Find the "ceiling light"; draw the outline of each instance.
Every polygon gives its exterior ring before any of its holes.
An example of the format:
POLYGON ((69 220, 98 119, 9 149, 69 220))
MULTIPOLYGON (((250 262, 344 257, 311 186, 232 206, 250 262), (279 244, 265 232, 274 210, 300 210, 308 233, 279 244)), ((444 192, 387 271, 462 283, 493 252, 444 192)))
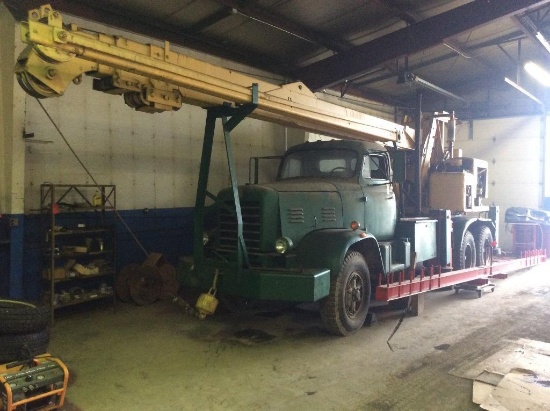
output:
POLYGON ((550 73, 544 69, 539 65, 529 60, 524 66, 525 70, 535 79, 543 85, 550 88, 550 73))
POLYGON ((456 43, 451 40, 448 39, 443 42, 443 45, 447 47, 461 56, 468 59, 472 58, 472 55, 471 55, 465 51, 464 50, 463 48, 456 43))
POLYGON ((469 103, 463 98, 442 88, 431 83, 419 77, 411 72, 404 72, 399 76, 398 80, 398 84, 407 83, 413 83, 421 87, 442 95, 446 97, 454 99, 460 102, 466 107, 469 103))
POLYGON ((544 107, 544 103, 529 92, 505 76, 504 81, 513 87, 517 90, 525 95, 537 103, 541 106, 544 107))
POLYGON ((550 53, 550 45, 541 32, 537 32, 535 35, 535 36, 548 52, 550 53))

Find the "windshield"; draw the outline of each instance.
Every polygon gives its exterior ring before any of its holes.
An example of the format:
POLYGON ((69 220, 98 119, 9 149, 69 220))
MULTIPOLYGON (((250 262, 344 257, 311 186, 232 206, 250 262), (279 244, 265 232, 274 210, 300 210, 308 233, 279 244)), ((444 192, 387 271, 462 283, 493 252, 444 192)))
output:
POLYGON ((315 150, 303 150, 295 152, 286 156, 282 164, 279 175, 279 180, 303 177, 338 178, 349 178, 354 175, 357 165, 357 154, 354 150, 340 149, 317 149, 315 150))

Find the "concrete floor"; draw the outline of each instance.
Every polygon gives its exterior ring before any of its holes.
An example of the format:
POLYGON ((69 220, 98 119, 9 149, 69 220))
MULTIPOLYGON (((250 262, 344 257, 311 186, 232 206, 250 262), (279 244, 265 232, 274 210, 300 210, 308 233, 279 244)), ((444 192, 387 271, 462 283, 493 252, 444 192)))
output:
POLYGON ((496 280, 497 289, 478 298, 474 292, 461 291, 457 296, 453 291, 431 292, 426 297, 424 314, 419 317, 407 317, 391 340, 392 352, 386 343, 401 314, 386 309, 378 312, 378 322, 346 338, 332 337, 323 330, 318 313, 309 306, 278 312, 258 312, 245 315, 222 313, 203 321, 186 316, 181 308, 166 301, 142 307, 119 303, 114 313, 110 308, 98 307, 80 313, 60 314, 53 328, 50 352, 68 364, 71 375, 65 410, 358 410, 422 410, 479 410, 471 401, 472 381, 453 375, 496 352, 512 339, 525 338, 550 342, 550 276, 548 263, 502 280, 496 280))

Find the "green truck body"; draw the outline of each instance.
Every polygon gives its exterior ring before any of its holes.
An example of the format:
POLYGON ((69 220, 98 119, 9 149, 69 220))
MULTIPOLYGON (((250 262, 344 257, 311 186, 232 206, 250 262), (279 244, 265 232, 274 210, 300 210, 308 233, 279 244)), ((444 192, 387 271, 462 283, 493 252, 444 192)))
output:
MULTIPOLYGON (((195 256, 183 258, 179 270, 179 278, 183 285, 207 290, 211 287, 217 272, 217 292, 221 295, 250 299, 307 302, 320 301, 323 320, 331 332, 344 335, 357 329, 364 322, 370 298, 380 275, 386 281, 388 274, 410 268, 412 264, 429 263, 447 265, 451 262, 451 223, 448 212, 435 218, 399 218, 389 152, 380 144, 346 140, 333 140, 304 143, 289 149, 284 155, 276 181, 271 183, 242 185, 237 187, 238 203, 231 188, 224 189, 216 197, 216 203, 210 207, 204 228, 196 230, 195 235, 203 237, 202 248, 195 256), (242 219, 242 234, 239 238, 239 218, 242 219)), ((464 219, 462 232, 472 225, 486 225, 491 220, 464 219)))

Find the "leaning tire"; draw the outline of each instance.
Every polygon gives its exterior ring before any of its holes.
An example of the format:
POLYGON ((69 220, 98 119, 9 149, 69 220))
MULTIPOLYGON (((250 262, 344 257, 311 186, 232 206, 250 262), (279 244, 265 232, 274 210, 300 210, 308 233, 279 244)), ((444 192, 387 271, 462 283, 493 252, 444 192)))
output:
POLYGON ((330 292, 328 296, 321 301, 321 316, 326 329, 333 334, 343 336, 353 333, 362 327, 366 318, 369 306, 371 290, 369 270, 364 258, 359 252, 349 252, 345 258, 341 270, 338 275, 331 278, 330 292))
POLYGON ((48 347, 50 335, 49 328, 34 333, 11 335, 6 335, 0 336, 0 363, 4 363, 22 360, 42 354, 46 352, 48 347))
POLYGON ((477 235, 476 242, 476 266, 482 266, 487 264, 489 259, 489 255, 487 251, 493 241, 493 236, 491 231, 489 227, 484 226, 480 230, 477 235))
POLYGON ((23 301, 4 299, 0 299, 0 335, 13 334, 23 334, 37 332, 49 326, 51 313, 51 309, 49 305, 45 303, 34 303, 23 301))
POLYGON ((459 249, 456 250, 453 256, 453 263, 456 269, 460 269, 471 268, 475 267, 476 263, 476 247, 473 235, 469 230, 466 230, 462 239, 459 249))

